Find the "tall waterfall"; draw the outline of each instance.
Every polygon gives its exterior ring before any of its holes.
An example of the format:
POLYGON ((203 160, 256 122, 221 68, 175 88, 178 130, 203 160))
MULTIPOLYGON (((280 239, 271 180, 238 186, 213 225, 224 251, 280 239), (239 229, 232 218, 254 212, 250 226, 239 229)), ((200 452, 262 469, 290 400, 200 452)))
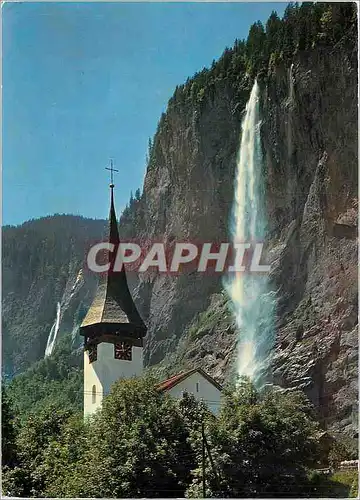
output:
MULTIPOLYGON (((231 299, 238 329, 237 350, 237 374, 247 376, 258 385, 262 384, 264 372, 267 368, 274 339, 273 319, 275 302, 274 294, 269 290, 268 275, 251 272, 237 272, 227 278, 225 285, 231 299)), ((235 196, 231 230, 233 243, 251 243, 262 242, 266 235, 266 221, 263 176, 262 170, 263 166, 260 136, 259 89, 257 81, 255 80, 242 123, 241 143, 237 163, 237 170, 235 184, 235 196)))
POLYGON ((51 329, 49 334, 45 351, 45 357, 49 356, 52 354, 54 347, 59 328, 60 322, 60 318, 61 306, 59 301, 57 304, 57 312, 55 321, 51 329))

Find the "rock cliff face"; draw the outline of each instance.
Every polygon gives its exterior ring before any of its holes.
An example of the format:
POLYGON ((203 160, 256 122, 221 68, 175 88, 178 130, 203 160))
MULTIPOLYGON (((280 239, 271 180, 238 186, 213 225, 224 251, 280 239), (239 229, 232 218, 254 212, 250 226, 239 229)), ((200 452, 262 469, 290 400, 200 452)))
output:
POLYGON ((319 50, 300 55, 294 61, 291 70, 279 66, 270 73, 264 92, 263 115, 263 141, 268 173, 268 211, 270 216, 272 240, 278 247, 278 259, 273 271, 273 279, 279 292, 277 335, 277 345, 274 358, 274 382, 284 386, 300 386, 305 390, 318 408, 324 421, 340 427, 351 432, 357 398, 357 188, 357 76, 351 53, 335 49, 331 51, 319 50))
MULTIPOLYGON (((141 202, 145 207, 137 236, 141 239, 160 240, 171 246, 172 241, 212 242, 228 240, 228 222, 233 196, 232 180, 234 176, 242 107, 237 106, 234 89, 222 81, 211 96, 206 96, 200 106, 190 106, 186 109, 177 109, 171 105, 161 126, 154 145, 154 163, 149 165, 144 184, 144 193, 141 202)), ((221 276, 195 273, 175 276, 161 274, 150 277, 146 283, 141 283, 139 293, 144 305, 143 312, 149 327, 145 361, 150 364, 158 363, 167 353, 174 351, 187 326, 198 312, 206 309, 210 303, 212 294, 221 290, 221 276), (146 293, 141 292, 146 287, 146 293)))
MULTIPOLYGON (((273 383, 286 387, 302 387, 319 410, 321 419, 335 430, 341 429, 351 434, 354 430, 357 393, 357 90, 357 74, 355 53, 336 47, 330 51, 321 48, 297 54, 290 67, 283 64, 272 65, 261 80, 262 136, 266 176, 266 197, 270 224, 269 241, 273 256, 272 281, 278 297, 276 346, 273 357, 273 383)), ((251 85, 246 76, 239 82, 221 81, 210 94, 205 93, 198 106, 176 108, 170 104, 167 114, 161 121, 145 180, 143 196, 138 209, 137 237, 181 241, 227 241, 241 119, 251 85)), ((230 374, 235 352, 236 329, 219 276, 195 274, 177 276, 153 275, 141 280, 135 292, 149 327, 146 348, 146 361, 164 375, 181 368, 198 364, 222 381, 230 374)))

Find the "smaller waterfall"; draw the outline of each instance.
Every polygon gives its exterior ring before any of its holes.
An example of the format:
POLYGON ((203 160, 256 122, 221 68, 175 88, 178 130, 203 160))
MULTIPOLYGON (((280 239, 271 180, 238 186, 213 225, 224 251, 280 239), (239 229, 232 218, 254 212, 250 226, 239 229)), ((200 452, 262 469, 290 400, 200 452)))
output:
POLYGON ((294 66, 293 62, 290 67, 289 74, 289 97, 290 103, 292 103, 294 99, 294 77, 293 72, 294 66))
POLYGON ((287 127, 285 131, 285 136, 287 141, 286 162, 286 190, 287 204, 290 210, 295 210, 294 204, 297 197, 293 190, 296 183, 294 177, 294 170, 293 166, 294 160, 294 130, 293 123, 295 103, 295 87, 294 64, 292 63, 288 71, 288 93, 286 115, 286 123, 287 127))
POLYGON ((294 66, 292 62, 289 71, 289 85, 288 98, 288 102, 287 109, 288 107, 287 118, 287 149, 288 159, 291 160, 293 146, 292 143, 293 142, 292 137, 292 112, 294 104, 294 83, 293 68, 294 66))
POLYGON ((45 356, 43 357, 47 357, 51 355, 53 351, 55 344, 56 338, 58 333, 60 322, 60 318, 61 306, 59 301, 57 304, 57 312, 55 321, 50 331, 45 351, 45 356))

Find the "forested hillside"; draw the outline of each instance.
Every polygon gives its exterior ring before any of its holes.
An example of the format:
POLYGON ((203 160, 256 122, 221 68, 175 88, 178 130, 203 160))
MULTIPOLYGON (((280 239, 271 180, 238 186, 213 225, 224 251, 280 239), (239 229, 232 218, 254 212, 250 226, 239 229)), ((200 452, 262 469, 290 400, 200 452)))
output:
POLYGON ((7 391, 16 417, 21 424, 27 422, 30 414, 38 414, 50 406, 73 412, 81 412, 83 405, 83 357, 82 346, 76 349, 70 335, 65 335, 59 339, 51 356, 49 356, 34 363, 22 373, 14 377, 7 391))
POLYGON ((102 239, 105 228, 105 222, 101 220, 90 220, 82 217, 65 215, 55 215, 27 222, 19 226, 4 226, 2 233, 2 289, 3 373, 10 377, 26 368, 36 361, 43 358, 48 337, 55 320, 58 301, 61 306, 61 319, 58 337, 73 333, 76 339, 76 328, 84 315, 91 300, 96 282, 93 276, 85 272, 86 252, 92 243, 102 239))

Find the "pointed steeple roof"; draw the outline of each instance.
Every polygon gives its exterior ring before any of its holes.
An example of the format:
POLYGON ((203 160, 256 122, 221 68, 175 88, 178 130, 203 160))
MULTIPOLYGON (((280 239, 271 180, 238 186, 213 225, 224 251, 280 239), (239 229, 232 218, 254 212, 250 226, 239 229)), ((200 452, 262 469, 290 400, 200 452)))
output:
POLYGON ((136 337, 143 337, 146 333, 146 327, 141 318, 133 301, 128 287, 126 275, 124 267, 120 272, 113 272, 113 266, 116 256, 116 251, 120 241, 114 203, 113 183, 110 184, 111 194, 108 233, 108 241, 115 245, 115 251, 109 253, 107 260, 110 264, 110 268, 108 272, 101 274, 94 299, 81 325, 81 333, 85 335, 84 329, 88 330, 88 327, 94 326, 102 324, 105 328, 105 324, 122 325, 128 335, 135 334, 136 337))

